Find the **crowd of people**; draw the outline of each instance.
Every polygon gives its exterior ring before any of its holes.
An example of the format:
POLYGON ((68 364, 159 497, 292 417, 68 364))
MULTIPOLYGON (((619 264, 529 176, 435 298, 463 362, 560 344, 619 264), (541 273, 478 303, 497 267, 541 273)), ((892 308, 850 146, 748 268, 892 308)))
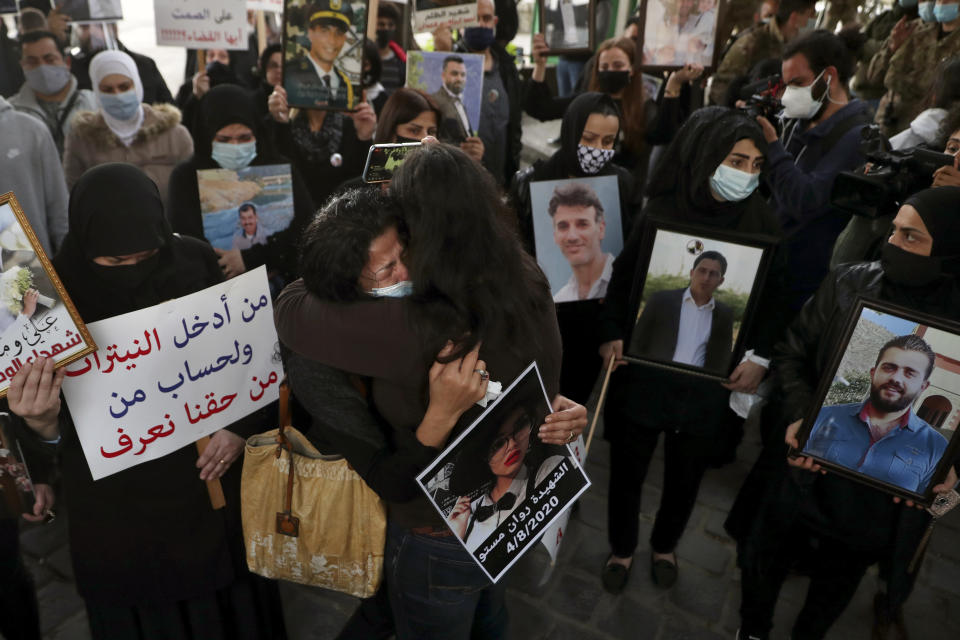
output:
MULTIPOLYGON (((662 590, 683 579, 676 553, 707 470, 735 461, 747 414, 732 399, 753 398, 763 446, 726 519, 741 573, 740 640, 769 638, 781 585, 792 570, 812 577, 792 638, 823 638, 851 601, 867 569, 878 564, 884 583, 874 599, 874 638, 907 638, 903 608, 911 593, 930 515, 916 504, 822 468, 812 456, 789 456, 859 298, 866 297, 950 321, 960 314, 960 0, 900 0, 862 26, 838 3, 841 28, 826 30, 812 0, 734 0, 718 17, 712 0, 661 0, 653 29, 634 15, 619 34, 609 24, 590 56, 561 58, 562 83, 551 83, 547 41, 535 33, 530 67, 519 66, 511 44, 519 25, 515 0, 478 0, 477 26, 434 32, 432 47, 444 52, 441 88, 432 94, 405 85, 409 49, 418 47, 403 27, 404 6, 380 1, 375 38, 365 41, 360 104, 350 111, 291 108, 284 86, 284 47, 273 32, 262 49, 190 52, 184 82, 174 97, 151 59, 124 47, 116 24, 73 24, 48 3, 20 2, 16 39, 0 33, 0 193, 13 191, 84 322, 102 320, 190 294, 264 265, 269 276, 281 357, 293 399, 295 423, 322 454, 341 455, 388 507, 384 579, 376 595, 362 601, 339 638, 507 638, 506 586, 491 581, 462 544, 491 528, 484 515, 511 508, 537 474, 521 462, 529 446, 572 444, 587 426, 588 403, 609 367, 603 436, 610 444, 607 532, 610 552, 596 579, 612 594, 624 591, 638 562, 662 590), (731 267, 722 252, 699 250, 685 286, 641 303, 638 287, 658 223, 775 241, 735 363, 725 364, 733 345, 712 342, 711 325, 734 322, 715 292, 731 267), (446 519, 431 506, 415 479, 480 412, 490 379, 509 383, 535 360, 555 413, 515 416, 493 431, 481 472, 491 476, 489 492, 461 499, 446 519), (290 165, 291 222, 268 236, 257 204, 239 206, 230 248, 213 248, 205 235, 198 172, 290 165), (866 215, 854 215, 834 197, 839 175, 870 176, 884 156, 865 148, 872 135, 886 152, 934 151, 942 162, 866 215), (558 293, 536 263, 536 212, 541 205, 574 275, 558 293), (665 452, 663 489, 645 560, 637 560, 642 489, 661 435, 665 452), (371 144, 421 142, 385 184, 360 179, 371 144), (523 117, 562 121, 553 154, 522 167, 523 117), (609 217, 597 193, 579 184, 557 187, 548 206, 532 196, 536 182, 596 178, 615 180, 620 218, 609 217), (467 53, 483 57, 480 119, 474 131, 461 104, 467 53), (629 357, 639 343, 663 360, 720 373, 711 377, 649 366, 629 357), (624 244, 616 258, 599 244, 614 224, 624 244)), ((18 546, 17 517, 43 522, 59 498, 65 504, 74 574, 94 639, 286 638, 277 583, 248 571, 238 508, 245 438, 276 427, 277 409, 271 406, 216 432, 201 455, 191 446, 94 482, 52 359, 38 359, 19 369, 3 403, 33 471, 36 501, 28 514, 0 513, 0 633, 11 640, 41 637, 36 594, 18 546), (211 508, 208 480, 222 482, 227 508, 211 508)), ((854 434, 840 458, 887 450, 900 430, 930 428, 909 406, 930 376, 897 382, 934 354, 920 339, 891 341, 880 350, 868 397, 836 414, 854 434)), ((949 458, 931 493, 946 494, 956 485, 960 455, 936 442, 949 458)), ((334 0, 317 0, 307 15, 331 14, 334 0)), ((599 0, 596 14, 609 22, 609 3, 599 0)))

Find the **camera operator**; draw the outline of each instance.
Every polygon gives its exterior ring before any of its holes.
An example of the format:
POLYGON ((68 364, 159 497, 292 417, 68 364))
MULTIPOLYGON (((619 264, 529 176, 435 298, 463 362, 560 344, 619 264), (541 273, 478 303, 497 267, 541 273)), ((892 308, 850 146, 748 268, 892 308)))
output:
POLYGON ((850 98, 847 86, 853 70, 853 58, 843 39, 820 29, 791 43, 785 49, 782 60, 782 79, 786 88, 781 98, 786 120, 781 141, 774 126, 763 116, 757 117, 768 143, 768 183, 784 234, 788 257, 788 286, 791 309, 797 312, 827 274, 833 244, 850 217, 830 203, 832 185, 837 175, 862 165, 864 161, 859 142, 861 129, 870 121, 866 103, 850 98))

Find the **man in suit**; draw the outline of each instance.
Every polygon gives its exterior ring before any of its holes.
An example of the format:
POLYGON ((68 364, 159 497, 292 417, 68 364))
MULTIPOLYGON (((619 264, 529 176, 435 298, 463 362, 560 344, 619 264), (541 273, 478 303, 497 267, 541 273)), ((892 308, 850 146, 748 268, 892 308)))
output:
POLYGON ((474 135, 469 119, 462 101, 464 91, 467 78, 466 66, 462 57, 457 55, 448 55, 443 62, 441 75, 442 85, 432 96, 440 109, 443 117, 441 125, 441 137, 452 143, 457 144, 474 135))
POLYGON ((309 104, 315 106, 332 106, 352 109, 355 105, 354 88, 348 76, 336 63, 352 26, 353 10, 348 0, 320 0, 309 6, 305 21, 308 27, 307 33, 310 44, 309 53, 297 55, 284 65, 284 86, 287 90, 290 104, 309 104))
POLYGON ((704 368, 712 373, 725 374, 729 368, 733 339, 733 309, 714 298, 714 293, 723 282, 727 266, 726 258, 717 251, 704 251, 696 259, 690 273, 690 285, 685 289, 659 291, 649 297, 634 329, 630 352, 659 360, 670 361, 704 368))

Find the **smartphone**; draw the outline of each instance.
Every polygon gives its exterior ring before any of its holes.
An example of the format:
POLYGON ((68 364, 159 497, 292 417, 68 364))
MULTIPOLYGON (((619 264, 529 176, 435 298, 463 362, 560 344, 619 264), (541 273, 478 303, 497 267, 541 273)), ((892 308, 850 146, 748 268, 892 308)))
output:
POLYGON ((422 143, 417 142, 413 143, 396 143, 371 145, 362 175, 364 182, 369 183, 376 183, 389 182, 392 178, 393 174, 400 166, 409 152, 420 147, 422 143))

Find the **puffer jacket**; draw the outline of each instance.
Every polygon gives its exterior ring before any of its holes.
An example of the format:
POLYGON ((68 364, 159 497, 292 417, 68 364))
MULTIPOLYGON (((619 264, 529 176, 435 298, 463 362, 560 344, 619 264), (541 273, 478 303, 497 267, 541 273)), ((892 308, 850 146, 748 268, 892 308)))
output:
POLYGON ((99 164, 110 162, 126 162, 136 165, 156 182, 165 205, 170 175, 176 165, 188 159, 193 154, 193 142, 187 129, 180 124, 181 114, 175 106, 163 104, 151 105, 143 104, 144 121, 131 146, 126 146, 110 129, 99 111, 86 111, 78 114, 72 124, 72 129, 66 140, 64 154, 64 170, 67 182, 71 188, 85 171, 99 164))

